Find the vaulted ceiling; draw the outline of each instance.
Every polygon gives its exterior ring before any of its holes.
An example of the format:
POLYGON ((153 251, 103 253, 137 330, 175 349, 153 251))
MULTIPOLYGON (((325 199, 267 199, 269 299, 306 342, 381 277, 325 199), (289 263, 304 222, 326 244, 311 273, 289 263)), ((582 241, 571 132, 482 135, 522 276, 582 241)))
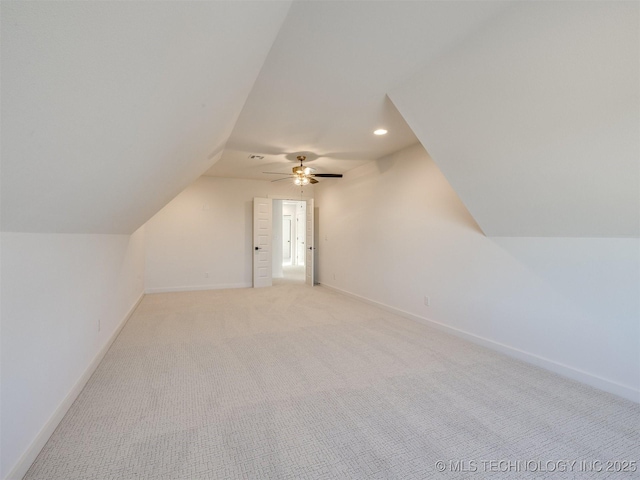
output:
POLYGON ((418 140, 386 95, 390 88, 435 58, 452 45, 464 38, 506 6, 501 2, 419 2, 305 1, 294 2, 240 115, 222 157, 206 174, 217 176, 236 176, 246 178, 273 178, 261 174, 262 170, 290 171, 286 164, 294 160, 297 153, 307 153, 317 171, 340 173, 413 144, 418 140), (384 136, 374 136, 372 132, 382 126, 390 132, 384 136), (262 160, 248 158, 250 154, 265 156, 262 160))
POLYGON ((390 97, 448 179, 487 236, 640 237, 640 4, 635 2, 525 2, 502 12, 478 31, 390 93, 390 97))
POLYGON ((617 2, 343 2, 306 1, 282 2, 2 2, 1 75, 2 231, 93 233, 129 233, 136 229, 201 174, 260 179, 264 170, 286 171, 297 153, 307 153, 318 171, 343 172, 421 140, 487 235, 572 236, 636 236, 640 234, 639 193, 638 3, 617 2), (390 130, 385 138, 371 135, 378 126, 390 130), (263 155, 263 160, 249 159, 250 154, 263 155))
POLYGON ((7 231, 86 233, 131 233, 210 167, 225 144, 290 6, 290 2, 197 1, 193 2, 2 2, 1 44, 2 134, 2 230, 7 231))

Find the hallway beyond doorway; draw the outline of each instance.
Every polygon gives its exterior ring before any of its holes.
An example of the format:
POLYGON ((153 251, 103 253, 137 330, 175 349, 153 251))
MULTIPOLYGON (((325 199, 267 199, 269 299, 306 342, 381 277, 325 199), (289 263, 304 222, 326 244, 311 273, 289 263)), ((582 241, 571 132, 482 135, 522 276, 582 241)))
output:
POLYGON ((299 283, 305 283, 305 265, 283 265, 283 278, 274 278, 274 284, 299 283))

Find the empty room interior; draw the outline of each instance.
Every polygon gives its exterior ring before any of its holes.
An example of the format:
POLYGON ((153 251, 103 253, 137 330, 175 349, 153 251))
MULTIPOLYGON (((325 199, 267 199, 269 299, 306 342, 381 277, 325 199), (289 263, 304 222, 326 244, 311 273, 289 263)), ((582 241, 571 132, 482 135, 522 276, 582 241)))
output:
POLYGON ((640 447, 640 3, 636 1, 541 2, 537 1, 16 1, 0 1, 1 17, 0 480, 226 479, 631 478, 639 475, 640 447))

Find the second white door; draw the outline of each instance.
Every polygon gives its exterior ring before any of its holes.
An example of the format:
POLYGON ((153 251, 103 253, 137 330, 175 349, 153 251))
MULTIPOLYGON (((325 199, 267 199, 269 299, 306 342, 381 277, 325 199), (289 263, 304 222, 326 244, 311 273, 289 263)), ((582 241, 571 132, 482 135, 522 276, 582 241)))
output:
POLYGON ((312 199, 306 201, 306 217, 305 240, 306 255, 305 256, 305 283, 310 286, 314 286, 314 252, 315 248, 314 241, 314 201, 312 199))

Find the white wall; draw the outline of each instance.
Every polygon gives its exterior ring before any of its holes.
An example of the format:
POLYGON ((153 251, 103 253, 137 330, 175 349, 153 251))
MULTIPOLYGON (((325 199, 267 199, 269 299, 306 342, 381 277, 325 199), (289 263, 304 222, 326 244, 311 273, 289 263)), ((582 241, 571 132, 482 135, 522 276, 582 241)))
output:
MULTIPOLYGON (((294 199, 300 199, 300 188, 286 182, 272 183, 267 181, 219 178, 204 176, 193 183, 146 223, 146 265, 145 286, 146 292, 177 291, 203 289, 248 287, 252 285, 252 272, 253 252, 252 248, 253 208, 253 198, 271 195, 288 196, 294 199)), ((305 194, 311 195, 314 187, 305 187, 305 194)))
POLYGON ((1 440, 1 479, 12 473, 12 478, 21 478, 86 381, 113 335, 143 294, 144 254, 144 229, 130 235, 56 234, 1 233, 1 306, 2 326, 1 353, 2 375, 1 408, 2 427, 1 440))
POLYGON ((629 398, 640 399, 640 305, 640 252, 638 240, 598 238, 488 238, 483 235, 456 194, 422 146, 416 145, 395 155, 350 171, 340 182, 321 184, 315 193, 320 215, 318 251, 320 282, 435 322, 468 334, 475 340, 553 370, 629 398), (430 296, 431 307, 424 306, 423 295, 430 296))

